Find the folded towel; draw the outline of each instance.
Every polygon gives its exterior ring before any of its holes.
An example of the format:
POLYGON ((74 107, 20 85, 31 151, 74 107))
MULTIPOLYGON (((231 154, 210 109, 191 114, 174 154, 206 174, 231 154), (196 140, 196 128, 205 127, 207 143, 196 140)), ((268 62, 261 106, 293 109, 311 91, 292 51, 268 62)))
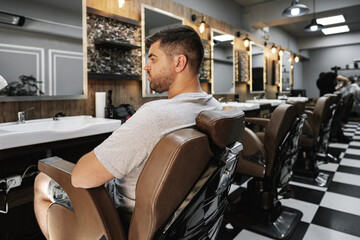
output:
POLYGON ((0 90, 7 86, 8 84, 6 80, 0 75, 0 90))

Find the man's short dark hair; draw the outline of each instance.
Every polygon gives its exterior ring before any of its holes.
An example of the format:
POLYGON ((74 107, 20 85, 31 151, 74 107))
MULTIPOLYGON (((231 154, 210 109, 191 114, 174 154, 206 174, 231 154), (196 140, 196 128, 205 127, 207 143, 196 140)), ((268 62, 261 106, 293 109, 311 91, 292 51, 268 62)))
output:
POLYGON ((154 42, 160 41, 160 47, 167 55, 172 56, 182 54, 186 56, 190 69, 196 74, 198 73, 204 54, 204 48, 201 39, 197 33, 194 29, 188 26, 184 25, 173 25, 164 28, 150 36, 146 38, 145 44, 148 49, 154 42))

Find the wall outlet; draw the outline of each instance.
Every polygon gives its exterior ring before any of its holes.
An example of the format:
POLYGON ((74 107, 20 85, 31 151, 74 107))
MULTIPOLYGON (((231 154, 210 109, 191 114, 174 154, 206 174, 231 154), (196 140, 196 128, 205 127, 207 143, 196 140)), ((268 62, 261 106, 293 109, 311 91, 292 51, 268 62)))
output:
POLYGON ((6 178, 7 186, 7 187, 9 191, 12 187, 13 188, 17 187, 21 185, 22 179, 20 175, 17 175, 9 177, 6 178))

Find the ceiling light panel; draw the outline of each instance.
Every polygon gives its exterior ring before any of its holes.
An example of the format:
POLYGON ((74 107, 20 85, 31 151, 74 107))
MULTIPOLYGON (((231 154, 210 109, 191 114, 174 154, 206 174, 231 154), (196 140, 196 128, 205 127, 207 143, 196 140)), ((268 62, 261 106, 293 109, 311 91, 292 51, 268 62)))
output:
POLYGON ((231 35, 224 34, 222 35, 215 36, 213 37, 215 41, 216 40, 222 42, 227 41, 234 40, 235 37, 231 35))
POLYGON ((345 19, 343 15, 337 15, 335 16, 334 16, 322 18, 317 19, 317 23, 325 26, 328 25, 336 24, 345 22, 345 19))
POLYGON ((342 25, 342 26, 327 28, 322 29, 321 31, 326 35, 335 34, 339 33, 348 32, 350 31, 348 26, 346 25, 342 25))

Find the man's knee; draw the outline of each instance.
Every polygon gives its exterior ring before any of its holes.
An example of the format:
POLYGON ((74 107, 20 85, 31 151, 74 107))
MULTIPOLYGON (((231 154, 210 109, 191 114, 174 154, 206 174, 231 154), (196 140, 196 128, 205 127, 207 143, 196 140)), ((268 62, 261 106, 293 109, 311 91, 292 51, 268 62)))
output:
POLYGON ((39 173, 35 178, 34 185, 34 193, 35 197, 43 197, 47 196, 47 192, 50 180, 52 179, 47 175, 43 173, 39 173))

